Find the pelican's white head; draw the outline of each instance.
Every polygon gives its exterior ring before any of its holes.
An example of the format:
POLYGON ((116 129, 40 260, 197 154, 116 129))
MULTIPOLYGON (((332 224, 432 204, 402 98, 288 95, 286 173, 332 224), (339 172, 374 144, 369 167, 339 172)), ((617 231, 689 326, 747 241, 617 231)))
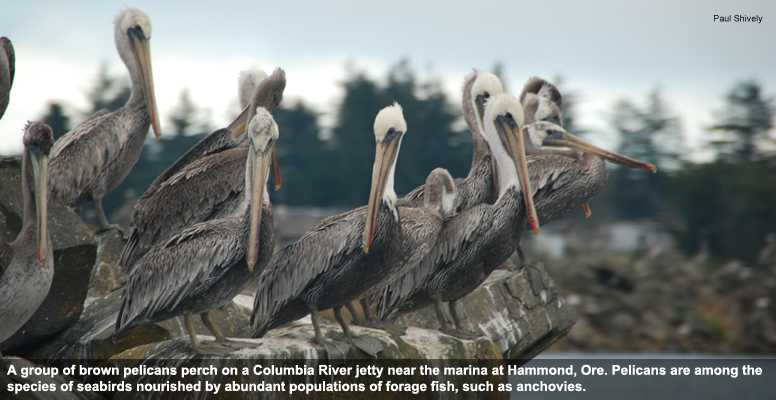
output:
POLYGON ((240 103, 240 107, 244 109, 251 101, 257 88, 262 81, 268 77, 268 74, 262 70, 255 68, 254 68, 243 71, 240 72, 238 80, 238 94, 240 103))
POLYGON ((402 134, 406 132, 407 126, 406 122, 403 116, 403 109, 396 101, 394 104, 386 107, 379 111, 375 119, 374 126, 374 132, 376 141, 383 141, 388 133, 395 132, 402 134))
POLYGON ((142 34, 144 40, 150 39, 152 34, 152 28, 150 19, 146 13, 139 9, 127 7, 119 12, 114 21, 115 27, 114 37, 116 45, 123 60, 127 64, 135 62, 134 57, 124 57, 132 54, 130 46, 130 29, 134 30, 135 34, 142 34), (126 47, 126 51, 121 50, 126 47))
POLYGON ((486 102, 493 96, 503 93, 503 87, 501 81, 496 75, 489 72, 481 71, 475 71, 476 76, 471 86, 470 97, 473 109, 476 110, 478 126, 481 134, 484 134, 484 129, 483 122, 486 102))

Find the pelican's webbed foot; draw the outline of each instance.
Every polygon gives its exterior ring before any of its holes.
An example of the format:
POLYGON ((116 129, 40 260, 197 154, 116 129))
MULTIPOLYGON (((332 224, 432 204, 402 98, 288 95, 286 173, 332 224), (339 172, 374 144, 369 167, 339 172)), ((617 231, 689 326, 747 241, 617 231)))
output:
POLYGON ((100 233, 109 230, 117 230, 121 233, 122 237, 125 235, 124 229, 117 224, 109 224, 109 223, 106 217, 102 206, 101 199, 94 199, 94 210, 98 217, 100 224, 100 228, 95 233, 100 233))
POLYGON ((453 328, 448 326, 444 326, 439 329, 442 333, 465 340, 473 340, 483 336, 481 334, 473 332, 466 330, 453 328))
POLYGON ((102 226, 95 231, 96 234, 98 234, 112 230, 116 230, 120 233, 122 237, 125 235, 125 231, 122 227, 117 224, 110 224, 106 226, 102 226))
POLYGON ((365 318, 361 318, 356 312, 354 307, 350 302, 345 305, 353 316, 352 324, 369 328, 382 330, 394 333, 397 335, 401 336, 406 334, 406 327, 401 325, 394 324, 378 320, 374 315, 369 307, 367 300, 365 298, 360 300, 365 316, 365 318))
POLYGON ((257 347, 261 343, 257 344, 251 342, 239 341, 227 338, 220 330, 217 325, 213 322, 209 315, 209 312, 206 312, 199 315, 203 323, 213 334, 216 339, 213 343, 219 344, 226 347, 230 347, 237 350, 245 348, 257 347))

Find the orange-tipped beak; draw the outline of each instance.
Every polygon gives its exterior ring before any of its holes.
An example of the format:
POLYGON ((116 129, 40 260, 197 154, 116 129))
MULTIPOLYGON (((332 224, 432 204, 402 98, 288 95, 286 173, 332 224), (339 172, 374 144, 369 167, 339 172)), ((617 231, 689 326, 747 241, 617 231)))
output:
POLYGON ((533 198, 533 192, 531 187, 527 165, 525 150, 525 145, 523 129, 511 120, 505 120, 501 117, 497 117, 500 122, 496 123, 496 129, 505 147, 514 161, 520 182, 523 194, 527 217, 535 235, 538 235, 540 231, 540 225, 533 198))
POLYGON ((590 208, 588 204, 584 202, 582 206, 587 218, 589 218, 590 217, 592 213, 590 208))
POLYGON ((277 153, 277 149, 273 147, 272 152, 272 161, 273 175, 275 183, 274 189, 276 191, 280 189, 282 184, 280 173, 277 153))

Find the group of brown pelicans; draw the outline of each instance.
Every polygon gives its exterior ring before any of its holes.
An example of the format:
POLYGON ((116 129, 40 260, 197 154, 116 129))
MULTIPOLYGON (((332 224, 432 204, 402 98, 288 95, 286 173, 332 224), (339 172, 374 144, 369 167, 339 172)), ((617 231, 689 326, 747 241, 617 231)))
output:
MULTIPOLYGON (((274 254, 272 210, 266 188, 279 131, 270 111, 281 103, 286 79, 280 68, 246 91, 250 100, 234 123, 205 137, 153 182, 136 205, 120 264, 128 276, 113 338, 121 340, 139 326, 183 315, 194 349, 203 354, 219 354, 232 346, 208 315, 259 279, 251 321, 254 337, 263 337, 267 331, 311 314, 316 343, 329 344, 321 330, 318 312, 332 308, 348 342, 354 337, 341 311, 359 299, 366 315, 354 323, 386 329, 400 314, 434 305, 442 332, 468 340, 480 335, 463 329, 454 303, 472 291, 517 250, 524 262, 520 243, 523 232, 553 220, 582 205, 600 192, 609 175, 602 158, 627 166, 655 170, 652 165, 596 148, 563 130, 561 120, 561 95, 553 85, 537 77, 528 81, 519 99, 505 93, 496 75, 476 70, 464 79, 462 111, 474 140, 474 156, 468 177, 455 179, 441 167, 430 173, 425 184, 399 199, 394 190, 394 171, 402 139, 408 128, 401 107, 395 103, 379 111, 374 122, 376 153, 368 205, 324 219, 296 242, 274 254), (216 339, 213 343, 199 343, 192 323, 197 313, 216 339), (446 321, 443 303, 447 301, 455 328, 446 321)), ((101 199, 121 183, 138 159, 150 126, 160 135, 151 68, 149 42, 152 27, 146 13, 127 7, 115 18, 115 45, 131 76, 132 94, 125 106, 114 112, 100 111, 54 143, 50 127, 37 122, 25 126, 22 177, 24 200, 24 227, 15 242, 0 241, 0 343, 9 337, 26 322, 46 297, 53 275, 53 252, 47 229, 47 201, 76 208, 93 201, 103 229, 113 229, 102 210, 101 199)), ((13 50, 7 38, 0 39, 10 62, 0 65, 0 102, 4 111, 13 76, 13 50)))

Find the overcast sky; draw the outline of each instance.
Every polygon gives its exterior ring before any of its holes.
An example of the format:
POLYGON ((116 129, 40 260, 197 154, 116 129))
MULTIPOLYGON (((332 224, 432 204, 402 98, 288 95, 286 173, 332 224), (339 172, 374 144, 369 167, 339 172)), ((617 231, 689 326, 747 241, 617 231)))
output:
POLYGON ((4 5, 0 18, 0 36, 10 37, 16 50, 16 74, 8 110, 0 123, 0 154, 21 153, 21 129, 27 119, 41 119, 50 100, 65 102, 75 109, 86 109, 85 93, 91 88, 101 63, 107 62, 112 74, 127 75, 113 42, 113 18, 125 4, 145 10, 152 20, 151 49, 156 94, 164 132, 169 111, 178 103, 181 89, 188 88, 195 103, 211 110, 214 123, 224 125, 237 108, 236 82, 239 71, 254 66, 270 71, 278 65, 286 70, 288 81, 285 99, 301 99, 324 113, 330 111, 341 97, 340 86, 348 62, 377 79, 404 57, 421 76, 441 76, 453 100, 459 99, 462 79, 473 68, 490 69, 498 62, 504 64, 508 89, 515 95, 530 76, 565 77, 563 88, 579 95, 579 125, 606 132, 608 112, 616 100, 626 98, 643 105, 649 92, 660 84, 665 100, 682 119, 682 126, 693 146, 713 121, 713 111, 724 108, 723 96, 736 82, 753 77, 763 84, 769 98, 776 92, 776 1, 693 1, 657 0, 634 2, 603 0, 583 2, 568 0, 523 2, 513 1, 396 0, 389 2, 339 0, 319 1, 187 1, 185 7, 158 1, 95 1, 19 1, 4 5), (763 22, 714 22, 714 15, 761 15, 763 22))

